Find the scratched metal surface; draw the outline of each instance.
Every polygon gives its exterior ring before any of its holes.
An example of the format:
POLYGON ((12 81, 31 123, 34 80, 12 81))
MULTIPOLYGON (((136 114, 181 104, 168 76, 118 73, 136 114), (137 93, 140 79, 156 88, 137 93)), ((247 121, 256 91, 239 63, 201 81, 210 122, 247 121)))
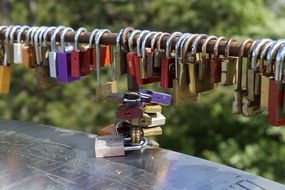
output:
POLYGON ((94 158, 94 135, 41 125, 14 121, 0 120, 0 190, 19 190, 23 189, 32 190, 38 190, 42 189, 53 190, 76 189, 124 189, 128 190, 147 189, 164 189, 219 190, 284 190, 285 186, 257 176, 225 166, 201 159, 167 150, 150 150, 143 153, 131 153, 124 157, 109 158, 107 159, 102 158, 98 159, 94 158))

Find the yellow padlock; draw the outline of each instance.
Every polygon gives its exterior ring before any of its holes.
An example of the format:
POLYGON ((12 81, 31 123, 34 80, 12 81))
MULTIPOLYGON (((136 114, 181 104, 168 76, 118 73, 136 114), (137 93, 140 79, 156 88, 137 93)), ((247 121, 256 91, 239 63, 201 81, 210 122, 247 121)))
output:
POLYGON ((10 85, 11 73, 12 69, 11 66, 7 65, 6 66, 4 65, 0 65, 0 93, 4 94, 8 94, 10 89, 10 85))

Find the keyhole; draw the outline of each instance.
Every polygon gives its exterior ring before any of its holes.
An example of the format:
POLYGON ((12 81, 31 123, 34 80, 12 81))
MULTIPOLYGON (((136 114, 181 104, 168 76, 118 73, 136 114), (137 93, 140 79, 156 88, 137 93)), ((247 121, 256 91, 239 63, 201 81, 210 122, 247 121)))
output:
POLYGON ((130 117, 131 116, 131 112, 126 112, 125 115, 126 117, 130 117))

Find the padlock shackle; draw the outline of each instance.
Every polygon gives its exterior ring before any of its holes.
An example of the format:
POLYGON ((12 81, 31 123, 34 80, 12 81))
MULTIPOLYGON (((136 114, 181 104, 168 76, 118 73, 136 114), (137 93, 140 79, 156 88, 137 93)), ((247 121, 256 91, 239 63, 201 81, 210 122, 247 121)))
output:
POLYGON ((54 31, 56 28, 55 26, 50 26, 52 27, 48 27, 44 33, 43 36, 43 45, 46 46, 47 44, 47 34, 50 32, 54 31))
POLYGON ((103 29, 99 30, 95 38, 95 42, 96 58, 96 74, 97 82, 97 86, 101 86, 101 73, 100 64, 101 60, 100 53, 100 40, 103 34, 104 35, 106 33, 111 33, 111 31, 107 29, 103 29))
POLYGON ((148 39, 148 38, 152 37, 157 33, 155 32, 151 32, 149 33, 145 36, 143 40, 141 50, 143 59, 144 58, 146 57, 146 43, 148 39))
POLYGON ((175 47, 175 77, 177 80, 178 76, 178 60, 179 58, 182 59, 182 49, 183 45, 187 39, 187 37, 189 37, 193 34, 188 33, 184 33, 180 38, 179 36, 179 39, 176 44, 175 47))
POLYGON ((133 48, 134 38, 134 37, 140 33, 142 31, 138 30, 133 30, 129 36, 128 41, 128 47, 130 52, 134 52, 133 48))
POLYGON ((202 58, 202 59, 206 59, 207 53, 207 49, 208 43, 212 40, 217 40, 217 36, 208 36, 202 46, 202 56, 201 54, 202 58))
POLYGON ((267 54, 267 62, 266 73, 268 74, 272 74, 272 69, 274 60, 276 57, 276 55, 278 51, 281 46, 284 46, 285 42, 285 40, 281 40, 277 41, 273 46, 271 46, 267 54))
MULTIPOLYGON (((260 61, 259 72, 264 74, 266 70, 265 68, 264 70, 264 65, 265 67, 264 63, 269 50, 269 49, 277 43, 277 41, 270 41, 272 42, 268 42, 263 48, 260 55, 260 61)), ((267 63, 269 62, 267 61, 266 61, 267 63)))
POLYGON ((237 90, 240 91, 242 90, 242 74, 243 60, 243 56, 245 48, 246 47, 248 43, 252 43, 254 41, 250 39, 248 39, 244 41, 243 42, 240 47, 238 61, 238 69, 237 84, 237 90))
POLYGON ((182 53, 181 51, 182 63, 185 64, 186 64, 187 56, 187 52, 191 43, 192 43, 193 39, 197 38, 199 35, 200 34, 194 34, 190 36, 189 36, 186 41, 182 44, 182 53))
POLYGON ((150 31, 148 30, 144 30, 142 31, 141 31, 136 40, 136 42, 137 48, 136 46, 137 50, 137 55, 138 57, 142 57, 141 49, 140 46, 142 38, 146 35, 150 33, 150 31))
POLYGON ((153 52, 154 49, 155 44, 156 46, 157 38, 159 37, 164 33, 162 32, 155 32, 155 33, 151 40, 151 46, 150 47, 153 52))
POLYGON ((74 29, 70 27, 66 27, 62 32, 60 38, 61 38, 60 43, 61 49, 64 53, 65 49, 65 37, 67 32, 74 32, 74 29))
POLYGON ((275 71, 275 75, 274 77, 275 81, 281 82, 282 80, 283 71, 283 67, 285 55, 285 47, 283 46, 280 48, 279 49, 276 56, 275 71))
POLYGON ((60 32, 65 28, 64 26, 60 26, 56 28, 53 32, 51 39, 51 51, 54 52, 56 51, 56 35, 60 32))
MULTIPOLYGON (((21 36, 24 31, 29 29, 30 27, 26 25, 23 25, 20 29, 17 35, 17 43, 21 43, 21 36)), ((2 30, 1 28, 0 32, 2 30)))
POLYGON ((262 39, 254 48, 252 53, 251 60, 251 70, 252 68, 255 72, 257 70, 258 64, 258 59, 260 56, 262 48, 268 43, 272 41, 271 39, 262 39))
POLYGON ((219 54, 219 45, 221 41, 227 41, 225 37, 223 36, 219 37, 218 36, 218 40, 217 38, 215 45, 214 46, 213 58, 216 59, 218 58, 219 54))
POLYGON ((87 32, 87 29, 83 27, 81 27, 77 29, 74 37, 74 48, 75 50, 79 50, 78 43, 79 36, 84 32, 87 32))
POLYGON ((200 41, 207 38, 209 36, 205 34, 199 34, 195 39, 191 46, 191 53, 190 51, 191 58, 191 62, 195 62, 196 61, 197 47, 200 41))
POLYGON ((227 41, 225 49, 225 55, 224 53, 225 59, 228 59, 231 46, 231 45, 233 42, 237 42, 237 40, 233 38, 231 38, 227 41))
POLYGON ((172 44, 174 39, 182 36, 183 34, 180 32, 173 32, 169 37, 166 43, 165 54, 167 59, 170 59, 171 57, 171 52, 172 48, 171 50, 172 44))
POLYGON ((170 36, 170 33, 164 32, 164 33, 160 35, 156 45, 157 47, 157 51, 160 51, 161 50, 162 40, 164 37, 169 36, 170 36))
POLYGON ((43 26, 39 28, 36 32, 34 38, 34 45, 36 58, 36 62, 39 66, 40 63, 39 50, 40 49, 39 44, 39 35, 43 33, 42 32, 48 27, 45 26, 43 26))

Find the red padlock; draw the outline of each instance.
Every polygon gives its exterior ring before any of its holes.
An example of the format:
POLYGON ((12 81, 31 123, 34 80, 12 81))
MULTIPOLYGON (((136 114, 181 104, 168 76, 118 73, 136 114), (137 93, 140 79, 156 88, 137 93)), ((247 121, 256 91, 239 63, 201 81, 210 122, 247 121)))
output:
POLYGON ((130 106, 126 105, 123 105, 118 108, 116 112, 116 119, 126 121, 131 121, 135 118, 138 118, 143 116, 143 114, 144 104, 142 103, 139 104, 130 106))
POLYGON ((219 83, 221 82, 222 68, 222 60, 219 56, 219 45, 221 41, 226 41, 226 38, 224 37, 219 37, 216 42, 214 46, 214 56, 212 60, 210 62, 210 80, 212 84, 219 83))
POLYGON ((161 75, 160 86, 164 88, 173 88, 173 81, 175 78, 175 57, 171 55, 172 41, 173 43, 174 38, 183 36, 181 35, 183 34, 179 32, 175 32, 171 34, 166 43, 165 56, 162 60, 161 71, 161 75))
POLYGON ((76 32, 74 41, 75 41, 74 45, 74 49, 71 53, 71 76, 74 77, 80 77, 81 75, 80 67, 81 63, 82 52, 80 50, 78 46, 78 39, 81 33, 83 32, 87 32, 87 30, 85 28, 81 27, 76 32))
POLYGON ((270 125, 274 126, 278 126, 285 125, 285 115, 282 111, 283 103, 284 105, 283 99, 284 95, 285 85, 282 80, 283 69, 283 65, 285 54, 285 50, 284 45, 278 52, 276 57, 275 74, 275 78, 270 80, 269 88, 269 92, 268 113, 268 121, 270 125))

